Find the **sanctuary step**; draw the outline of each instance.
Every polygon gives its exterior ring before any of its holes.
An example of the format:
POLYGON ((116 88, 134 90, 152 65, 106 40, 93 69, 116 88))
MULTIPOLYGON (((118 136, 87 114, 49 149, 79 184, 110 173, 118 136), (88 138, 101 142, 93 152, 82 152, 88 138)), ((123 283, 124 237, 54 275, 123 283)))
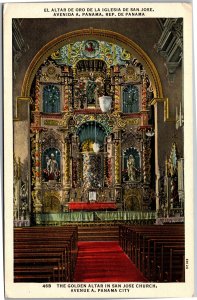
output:
POLYGON ((96 226, 79 226, 78 229, 78 240, 81 241, 118 241, 119 237, 119 227, 117 226, 98 226, 94 225, 96 226))

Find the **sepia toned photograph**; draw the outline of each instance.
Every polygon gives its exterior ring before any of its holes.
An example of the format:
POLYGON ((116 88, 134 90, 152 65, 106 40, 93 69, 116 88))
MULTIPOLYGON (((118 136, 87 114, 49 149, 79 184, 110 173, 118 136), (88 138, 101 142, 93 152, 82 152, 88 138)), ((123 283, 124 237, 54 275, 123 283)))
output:
POLYGON ((34 286, 42 291, 39 297, 87 298, 92 297, 131 297, 142 295, 149 297, 155 295, 173 284, 174 290, 165 291, 171 296, 183 293, 193 296, 193 218, 189 210, 193 205, 192 150, 192 97, 190 88, 192 72, 187 66, 192 58, 192 46, 189 32, 191 24, 187 21, 192 12, 190 3, 179 7, 174 17, 153 4, 129 4, 113 5, 45 3, 41 4, 18 4, 5 7, 4 13, 8 26, 4 31, 6 47, 11 66, 5 72, 6 83, 4 102, 5 109, 4 156, 5 175, 9 172, 9 178, 5 176, 5 214, 9 221, 8 227, 5 221, 6 273, 7 294, 13 297, 21 296, 20 286, 26 288, 25 297, 35 296, 34 286), (187 53, 184 47, 187 41, 187 53))

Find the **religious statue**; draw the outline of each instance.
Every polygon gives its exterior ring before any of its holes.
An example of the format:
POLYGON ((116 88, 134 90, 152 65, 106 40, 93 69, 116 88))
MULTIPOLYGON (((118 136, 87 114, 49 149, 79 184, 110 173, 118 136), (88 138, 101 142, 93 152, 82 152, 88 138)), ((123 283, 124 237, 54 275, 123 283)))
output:
POLYGON ((95 93, 97 84, 96 83, 94 79, 93 75, 90 74, 90 76, 87 82, 86 88, 86 92, 87 102, 89 104, 95 104, 95 93))
POLYGON ((58 165, 57 161, 56 161, 53 152, 47 162, 47 163, 48 179, 51 180, 55 180, 57 179, 58 165))
POLYGON ((134 159, 133 155, 130 155, 127 161, 128 176, 130 181, 135 181, 136 179, 136 172, 135 161, 135 157, 134 159))

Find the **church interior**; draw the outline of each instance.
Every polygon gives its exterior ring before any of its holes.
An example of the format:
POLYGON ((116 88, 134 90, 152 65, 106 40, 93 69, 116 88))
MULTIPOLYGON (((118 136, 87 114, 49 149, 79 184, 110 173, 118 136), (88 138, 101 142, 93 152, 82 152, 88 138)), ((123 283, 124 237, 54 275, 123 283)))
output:
POLYGON ((13 19, 13 135, 14 139, 13 176, 14 266, 14 282, 153 282, 184 282, 184 153, 183 132, 184 128, 183 81, 182 59, 183 55, 183 22, 182 18, 172 19, 119 19, 118 25, 116 19, 30 19, 13 19))

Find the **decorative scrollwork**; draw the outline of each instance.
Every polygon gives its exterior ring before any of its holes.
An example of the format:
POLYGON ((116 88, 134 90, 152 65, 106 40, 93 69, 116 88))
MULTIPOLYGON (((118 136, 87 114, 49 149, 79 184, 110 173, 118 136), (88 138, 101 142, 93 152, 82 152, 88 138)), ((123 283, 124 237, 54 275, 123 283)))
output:
POLYGON ((146 139, 145 141, 144 139, 143 146, 143 178, 145 183, 150 183, 151 175, 151 166, 150 162, 151 156, 152 151, 150 145, 150 139, 146 139))
POLYGON ((42 208, 41 199, 41 194, 40 190, 33 190, 31 194, 32 194, 33 206, 33 211, 36 212, 36 213, 41 212, 42 208))

